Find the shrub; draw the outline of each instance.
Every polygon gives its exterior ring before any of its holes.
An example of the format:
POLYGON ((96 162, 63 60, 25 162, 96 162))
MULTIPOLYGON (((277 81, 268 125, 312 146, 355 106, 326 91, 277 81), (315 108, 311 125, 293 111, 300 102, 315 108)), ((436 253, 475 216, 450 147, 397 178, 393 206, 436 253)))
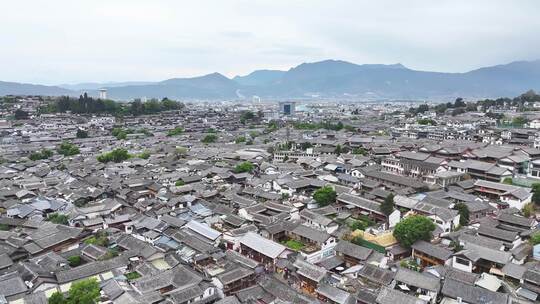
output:
POLYGON ((79 154, 80 152, 79 148, 73 144, 72 144, 68 142, 64 142, 58 147, 57 152, 60 154, 66 156, 71 156, 79 154))
POLYGON ((239 164, 235 167, 234 172, 237 173, 251 172, 254 170, 254 166, 252 163, 248 162, 244 162, 240 164, 239 164))
POLYGON ((70 266, 74 267, 79 266, 82 262, 81 256, 75 255, 73 256, 68 257, 68 261, 70 266))
POLYGON ((217 141, 217 136, 214 134, 209 134, 205 136, 201 141, 206 144, 211 143, 213 143, 217 141))
POLYGON ((48 216, 47 220, 53 223, 57 224, 68 225, 68 216, 63 214, 55 213, 53 213, 48 216))
POLYGON ((184 133, 184 129, 178 126, 174 128, 175 129, 170 130, 167 132, 167 136, 171 137, 174 136, 180 135, 184 133))
POLYGON ((141 276, 138 272, 132 271, 134 272, 131 272, 124 274, 127 279, 131 281, 141 277, 141 276))

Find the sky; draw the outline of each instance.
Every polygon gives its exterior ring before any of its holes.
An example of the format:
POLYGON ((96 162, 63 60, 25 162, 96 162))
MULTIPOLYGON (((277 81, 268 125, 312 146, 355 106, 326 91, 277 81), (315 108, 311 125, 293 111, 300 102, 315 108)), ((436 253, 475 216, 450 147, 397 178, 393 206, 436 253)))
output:
POLYGON ((0 4, 0 81, 9 81, 48 84, 121 81, 156 81, 178 77, 191 77, 218 72, 230 77, 247 74, 257 69, 277 69, 286 70, 301 63, 332 59, 344 60, 359 64, 374 63, 389 64, 400 63, 412 69, 447 72, 465 72, 476 68, 522 60, 540 60, 540 1, 454 0, 424 1, 305 0, 218 0, 214 1, 144 0, 2 0, 0 4))

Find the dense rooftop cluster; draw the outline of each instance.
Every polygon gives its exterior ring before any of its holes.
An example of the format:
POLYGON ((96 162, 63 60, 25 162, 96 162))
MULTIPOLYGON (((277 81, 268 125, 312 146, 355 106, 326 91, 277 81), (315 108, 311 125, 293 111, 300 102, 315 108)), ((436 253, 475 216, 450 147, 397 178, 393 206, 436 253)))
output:
MULTIPOLYGON (((325 102, 287 108, 293 113, 281 114, 277 103, 180 103, 164 100, 168 108, 152 111, 70 111, 77 100, 67 100, 59 112, 56 102, 43 97, 21 96, 2 100, 0 110, 0 134, 0 303, 75 303, 84 297, 86 303, 206 303, 229 304, 246 303, 433 304, 437 303, 504 304, 531 303, 540 301, 540 230, 538 224, 540 193, 540 117, 535 100, 515 104, 514 100, 470 104, 460 100, 444 106, 397 102, 382 104, 325 102), (512 117, 522 117, 515 125, 512 117)), ((143 105, 119 105, 123 109, 151 107, 143 105)))

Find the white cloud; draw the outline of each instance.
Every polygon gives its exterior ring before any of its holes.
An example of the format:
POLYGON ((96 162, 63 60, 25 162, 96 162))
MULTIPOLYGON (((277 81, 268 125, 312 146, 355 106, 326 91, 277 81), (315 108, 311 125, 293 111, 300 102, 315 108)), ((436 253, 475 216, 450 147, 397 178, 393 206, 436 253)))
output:
POLYGON ((516 60, 540 58, 540 20, 536 13, 540 7, 539 1, 466 1, 400 1, 318 0, 293 1, 217 0, 213 1, 133 0, 87 0, 75 1, 63 0, 41 1, 1 1, 0 42, 0 79, 8 81, 41 82, 47 84, 89 81, 159 80, 174 77, 187 77, 219 71, 229 76, 248 73, 255 69, 266 68, 287 69, 300 63, 325 59, 341 59, 359 63, 402 63, 410 68, 455 72, 516 60))

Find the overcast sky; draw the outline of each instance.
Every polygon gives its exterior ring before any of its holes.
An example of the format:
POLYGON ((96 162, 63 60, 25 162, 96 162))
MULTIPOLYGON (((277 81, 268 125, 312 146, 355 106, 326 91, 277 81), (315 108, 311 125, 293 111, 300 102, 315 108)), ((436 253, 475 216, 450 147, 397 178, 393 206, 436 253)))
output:
POLYGON ((288 69, 301 63, 330 59, 339 59, 357 63, 401 63, 410 68, 436 71, 461 72, 485 66, 520 60, 540 59, 540 1, 487 1, 456 0, 396 1, 326 0, 287 1, 227 0, 206 1, 118 0, 51 0, 47 1, 3 0, 0 4, 0 80, 50 84, 96 81, 161 80, 174 77, 190 77, 218 71, 229 77, 246 74, 256 69, 288 69))

